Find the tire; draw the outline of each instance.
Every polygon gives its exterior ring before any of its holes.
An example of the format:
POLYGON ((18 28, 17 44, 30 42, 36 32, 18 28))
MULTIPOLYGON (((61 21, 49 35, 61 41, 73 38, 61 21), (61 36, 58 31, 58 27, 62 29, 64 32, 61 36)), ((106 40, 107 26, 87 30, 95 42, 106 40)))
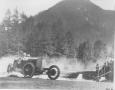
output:
POLYGON ((29 78, 33 77, 33 76, 35 73, 35 67, 33 63, 29 62, 25 64, 23 68, 23 73, 24 77, 29 78))
POLYGON ((12 64, 9 64, 7 68, 7 72, 10 73, 13 71, 12 64))
POLYGON ((60 70, 59 67, 55 65, 53 65, 49 67, 48 73, 47 72, 49 79, 51 79, 51 80, 56 80, 60 76, 60 70), (55 70, 55 69, 57 69, 55 70), (57 70, 57 71, 56 71, 57 70))

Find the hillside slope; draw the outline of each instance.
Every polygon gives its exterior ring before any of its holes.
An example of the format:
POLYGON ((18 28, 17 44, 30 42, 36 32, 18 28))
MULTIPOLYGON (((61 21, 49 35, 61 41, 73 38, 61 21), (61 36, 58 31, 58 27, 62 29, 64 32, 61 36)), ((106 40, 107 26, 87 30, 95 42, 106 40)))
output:
MULTIPOLYGON (((113 45, 114 37, 114 11, 104 10, 92 3, 91 1, 87 0, 64 0, 60 2, 47 10, 44 11, 40 13, 34 17, 35 21, 35 25, 40 22, 44 22, 47 23, 46 30, 50 30, 52 25, 52 23, 58 21, 56 20, 61 19, 63 23, 63 28, 68 31, 69 29, 72 32, 76 43, 78 43, 84 41, 85 39, 89 39, 92 43, 93 42, 98 39, 100 39, 104 41, 106 43, 111 45, 112 43, 113 45)), ((50 33, 52 31, 48 32, 50 33)))

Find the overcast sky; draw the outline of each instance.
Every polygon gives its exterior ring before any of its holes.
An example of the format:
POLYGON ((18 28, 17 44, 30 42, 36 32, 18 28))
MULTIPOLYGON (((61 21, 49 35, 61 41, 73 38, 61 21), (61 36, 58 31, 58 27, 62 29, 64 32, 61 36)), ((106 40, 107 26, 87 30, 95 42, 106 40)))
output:
MULTIPOLYGON (((24 12, 27 16, 32 15, 34 15, 41 11, 45 10, 51 7, 57 3, 61 1, 62 0, 0 0, 0 23, 1 21, 4 17, 5 13, 7 10, 8 9, 12 10, 10 11, 13 12, 16 7, 17 7, 17 8, 20 13, 24 11, 24 12)), ((114 2, 115 0, 89 0, 91 1, 97 5, 104 9, 110 10, 114 10, 114 8, 115 2, 114 2)))

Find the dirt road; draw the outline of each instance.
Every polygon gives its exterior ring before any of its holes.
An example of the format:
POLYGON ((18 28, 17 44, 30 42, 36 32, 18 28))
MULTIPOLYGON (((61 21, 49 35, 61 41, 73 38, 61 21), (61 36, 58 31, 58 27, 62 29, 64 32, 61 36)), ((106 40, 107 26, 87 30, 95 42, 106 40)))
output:
POLYGON ((61 89, 72 90, 113 90, 113 83, 97 82, 89 82, 77 81, 73 81, 57 80, 50 80, 46 79, 34 78, 27 78, 11 77, 3 77, 1 78, 0 79, 0 89, 51 89, 49 90, 53 89, 51 90, 57 89, 57 90, 61 89))

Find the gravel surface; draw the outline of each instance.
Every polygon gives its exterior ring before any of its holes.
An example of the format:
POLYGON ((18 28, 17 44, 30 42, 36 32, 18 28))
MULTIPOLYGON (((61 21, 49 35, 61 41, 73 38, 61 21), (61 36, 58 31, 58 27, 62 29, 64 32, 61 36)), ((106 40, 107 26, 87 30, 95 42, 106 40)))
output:
POLYGON ((53 89, 51 90, 57 89, 57 90, 61 89, 70 90, 113 90, 113 83, 107 82, 94 82, 84 81, 86 82, 80 81, 73 81, 57 80, 42 79, 38 78, 21 78, 17 77, 19 78, 15 77, 1 77, 0 80, 0 89, 45 89, 49 90, 53 89))

